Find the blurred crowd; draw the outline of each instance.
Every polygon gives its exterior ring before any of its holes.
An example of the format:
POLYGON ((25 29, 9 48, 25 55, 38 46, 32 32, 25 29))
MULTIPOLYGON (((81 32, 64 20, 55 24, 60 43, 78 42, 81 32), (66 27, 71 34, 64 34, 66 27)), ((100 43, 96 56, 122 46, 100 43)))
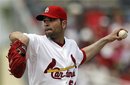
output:
MULTIPOLYGON (((59 5, 65 8, 68 13, 68 25, 66 31, 66 37, 68 37, 74 39, 78 44, 80 48, 87 46, 91 44, 110 33, 114 30, 118 28, 125 28, 129 31, 128 36, 125 40, 120 41, 116 41, 107 45, 96 55, 94 59, 93 59, 87 63, 80 67, 79 74, 79 76, 77 84, 80 85, 130 85, 130 51, 129 53, 130 47, 130 0, 77 0, 62 0, 64 1, 56 0, 24 0, 13 0, 10 4, 6 4, 3 6, 1 6, 2 11, 1 15, 3 20, 1 21, 0 36, 0 48, 3 48, 4 45, 8 46, 5 42, 9 43, 8 37, 9 33, 15 31, 19 31, 31 33, 44 34, 43 29, 45 29, 41 26, 41 22, 36 21, 35 16, 42 12, 45 8, 46 6, 51 5, 59 5)), ((2 49, 0 49, 0 52, 2 52, 2 49)), ((2 74, 1 71, 0 74, 2 74)), ((2 79, 1 76, 0 79, 2 79)), ((4 0, 3 1, 5 4, 4 0)))

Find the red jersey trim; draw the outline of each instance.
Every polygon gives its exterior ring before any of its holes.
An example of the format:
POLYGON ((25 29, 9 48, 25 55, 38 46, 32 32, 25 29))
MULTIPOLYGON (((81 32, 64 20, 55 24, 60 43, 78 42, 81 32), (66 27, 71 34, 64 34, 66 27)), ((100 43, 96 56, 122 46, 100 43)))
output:
POLYGON ((80 64, 81 65, 85 62, 87 57, 85 52, 82 48, 81 50, 83 54, 83 59, 80 64))

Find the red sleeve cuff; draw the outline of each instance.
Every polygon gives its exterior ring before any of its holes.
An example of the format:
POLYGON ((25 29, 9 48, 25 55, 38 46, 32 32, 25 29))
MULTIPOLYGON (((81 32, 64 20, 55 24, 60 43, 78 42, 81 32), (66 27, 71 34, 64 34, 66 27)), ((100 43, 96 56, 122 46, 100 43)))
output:
POLYGON ((81 50, 83 54, 83 60, 82 60, 80 65, 84 63, 85 62, 87 57, 85 52, 82 48, 81 50))

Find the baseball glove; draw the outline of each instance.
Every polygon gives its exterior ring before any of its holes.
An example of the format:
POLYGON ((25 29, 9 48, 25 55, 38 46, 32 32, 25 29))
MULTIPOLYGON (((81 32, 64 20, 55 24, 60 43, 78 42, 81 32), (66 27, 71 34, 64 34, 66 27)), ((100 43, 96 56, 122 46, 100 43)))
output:
POLYGON ((20 41, 21 40, 16 40, 15 42, 10 45, 10 48, 8 54, 8 58, 7 56, 9 63, 9 70, 13 76, 14 75, 16 78, 21 78, 25 71, 26 67, 26 54, 27 46, 20 41))

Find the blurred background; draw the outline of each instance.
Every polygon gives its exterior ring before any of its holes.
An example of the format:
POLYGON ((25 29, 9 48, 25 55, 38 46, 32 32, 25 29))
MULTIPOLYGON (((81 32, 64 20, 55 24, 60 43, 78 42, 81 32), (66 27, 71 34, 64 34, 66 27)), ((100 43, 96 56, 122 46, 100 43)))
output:
POLYGON ((77 85, 130 85, 130 34, 130 0, 0 0, 0 85, 28 85, 27 71, 21 79, 17 79, 10 75, 9 71, 8 70, 8 61, 6 57, 8 52, 10 42, 8 37, 11 32, 15 31, 19 31, 29 33, 44 34, 43 29, 41 25, 41 22, 36 21, 35 17, 42 12, 45 8, 46 7, 50 5, 57 5, 61 6, 67 10, 68 14, 68 27, 67 27, 65 35, 70 38, 74 39, 76 41, 80 48, 87 46, 91 44, 110 33, 113 30, 117 28, 125 28, 129 31, 128 36, 126 39, 121 41, 122 42, 116 41, 105 46, 95 58, 90 61, 86 64, 80 67, 79 75, 77 83, 77 85))

